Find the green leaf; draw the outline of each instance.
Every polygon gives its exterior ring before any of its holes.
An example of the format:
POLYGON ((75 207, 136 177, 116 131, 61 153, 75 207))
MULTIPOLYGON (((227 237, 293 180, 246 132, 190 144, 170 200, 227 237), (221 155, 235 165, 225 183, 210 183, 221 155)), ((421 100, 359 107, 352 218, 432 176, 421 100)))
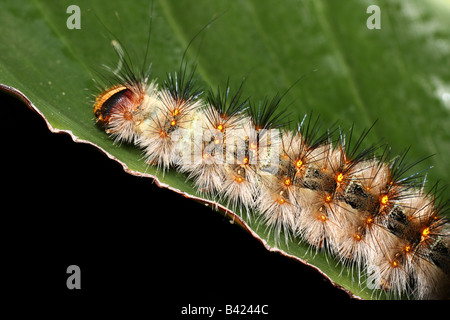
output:
MULTIPOLYGON (((53 131, 69 130, 75 140, 94 144, 118 161, 131 173, 156 176, 161 184, 198 200, 195 191, 182 175, 172 171, 163 176, 142 161, 140 151, 130 146, 115 145, 93 121, 92 102, 96 91, 93 78, 104 63, 114 69, 119 62, 110 40, 119 40, 139 64, 144 60, 148 35, 151 26, 149 60, 152 64, 152 76, 163 80, 167 72, 176 71, 187 46, 187 61, 197 63, 198 74, 205 85, 214 87, 225 84, 228 77, 234 87, 246 78, 244 92, 255 101, 290 89, 284 100, 293 113, 293 119, 301 119, 305 113, 319 115, 327 126, 337 122, 345 131, 354 124, 355 132, 361 132, 378 120, 367 139, 367 145, 380 139, 390 144, 396 154, 411 146, 409 155, 413 160, 435 154, 414 167, 418 171, 433 166, 427 173, 429 185, 440 179, 445 185, 450 182, 449 160, 450 156, 450 69, 447 64, 450 51, 450 4, 444 0, 388 1, 335 1, 331 0, 301 1, 288 0, 277 2, 268 0, 214 1, 205 0, 183 1, 95 1, 80 0, 75 3, 81 8, 81 29, 68 29, 66 23, 70 15, 66 10, 73 1, 31 1, 23 3, 4 0, 0 12, 0 81, 2 89, 19 95, 19 90, 45 118, 53 131), (367 7, 374 4, 381 8, 381 29, 368 29, 365 23, 371 14, 366 13, 367 7), (209 27, 198 34, 201 29, 216 17, 209 27), (304 76, 302 80, 291 88, 297 79, 304 76), (153 7, 151 23, 148 17, 153 7)), ((378 295, 361 287, 329 257, 321 253, 312 256, 306 245, 294 243, 278 248, 286 254, 317 267, 333 281, 357 296, 369 299, 378 295)), ((260 225, 243 219, 243 224, 270 249, 274 248, 273 240, 260 225)))

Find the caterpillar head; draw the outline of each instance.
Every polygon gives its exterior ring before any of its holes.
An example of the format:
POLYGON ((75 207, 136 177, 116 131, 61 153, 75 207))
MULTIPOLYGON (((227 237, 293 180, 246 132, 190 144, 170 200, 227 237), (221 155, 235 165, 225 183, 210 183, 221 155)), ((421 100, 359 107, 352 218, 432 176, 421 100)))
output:
POLYGON ((108 127, 112 116, 120 114, 125 118, 131 117, 131 111, 133 108, 134 103, 137 98, 132 90, 127 87, 123 85, 116 85, 106 90, 99 95, 96 99, 94 105, 94 113, 97 122, 102 126, 108 127))
POLYGON ((105 90, 97 96, 94 105, 94 113, 97 124, 105 128, 105 131, 110 134, 118 140, 127 141, 132 141, 139 130, 139 125, 142 123, 143 117, 149 114, 156 108, 157 101, 154 96, 155 86, 152 82, 149 86, 144 82, 135 84, 122 84, 113 86, 105 90))

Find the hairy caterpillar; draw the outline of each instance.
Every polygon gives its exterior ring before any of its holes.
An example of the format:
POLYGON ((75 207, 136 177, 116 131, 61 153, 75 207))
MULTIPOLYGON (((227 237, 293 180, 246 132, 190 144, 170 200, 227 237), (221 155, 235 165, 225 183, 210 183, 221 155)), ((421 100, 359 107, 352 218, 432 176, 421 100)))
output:
POLYGON ((367 273, 370 282, 375 286, 399 296, 403 295, 420 299, 448 296, 449 250, 449 227, 442 215, 448 205, 438 196, 441 191, 437 186, 430 192, 425 192, 418 175, 403 177, 409 167, 404 154, 398 157, 391 155, 388 146, 375 146, 364 149, 362 143, 365 133, 355 143, 351 131, 346 134, 338 130, 321 130, 317 122, 309 117, 300 120, 295 131, 282 126, 277 109, 280 104, 278 95, 260 103, 242 98, 242 88, 231 88, 227 85, 202 95, 196 86, 194 73, 184 67, 172 74, 160 85, 150 80, 149 74, 137 75, 129 68, 116 78, 117 84, 104 89, 94 103, 94 112, 98 123, 116 140, 135 144, 143 150, 147 162, 163 171, 174 169, 184 173, 204 196, 225 201, 234 210, 265 223, 278 242, 294 238, 308 243, 312 250, 326 250, 337 256, 342 262, 367 273))

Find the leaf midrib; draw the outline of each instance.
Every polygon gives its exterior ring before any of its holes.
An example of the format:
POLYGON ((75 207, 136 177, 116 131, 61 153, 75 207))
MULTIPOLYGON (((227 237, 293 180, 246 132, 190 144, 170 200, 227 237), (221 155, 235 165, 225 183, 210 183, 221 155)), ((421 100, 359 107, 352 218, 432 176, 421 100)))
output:
POLYGON ((363 119, 364 123, 368 128, 373 125, 373 121, 370 117, 367 111, 368 110, 361 96, 360 91, 357 85, 350 67, 346 59, 344 50, 342 50, 336 40, 336 36, 333 32, 328 21, 326 12, 323 5, 322 0, 318 0, 312 2, 318 15, 318 21, 329 40, 328 42, 335 53, 337 58, 337 61, 345 72, 344 73, 350 92, 354 99, 355 104, 358 109, 359 113, 359 119, 363 119))

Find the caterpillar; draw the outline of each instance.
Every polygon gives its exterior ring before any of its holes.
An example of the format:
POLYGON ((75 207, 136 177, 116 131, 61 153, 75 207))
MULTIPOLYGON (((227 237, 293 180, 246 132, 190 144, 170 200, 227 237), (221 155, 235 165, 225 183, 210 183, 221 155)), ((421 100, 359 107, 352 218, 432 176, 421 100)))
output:
POLYGON ((322 129, 319 119, 306 114, 295 126, 288 125, 288 115, 281 106, 283 94, 256 101, 243 96, 244 83, 233 89, 228 81, 224 87, 204 90, 197 84, 195 69, 183 64, 177 72, 169 73, 162 83, 152 80, 150 72, 136 72, 129 61, 123 59, 123 70, 112 75, 108 85, 101 88, 93 104, 93 112, 97 123, 115 142, 132 144, 141 149, 146 163, 157 167, 163 174, 169 170, 176 170, 186 175, 202 196, 222 202, 238 214, 257 220, 268 228, 276 243, 297 241, 307 243, 313 251, 325 251, 336 257, 341 263, 366 274, 368 283, 394 296, 418 299, 440 299, 449 297, 450 282, 450 228, 445 216, 449 203, 442 198, 445 189, 436 184, 427 192, 421 174, 406 174, 416 163, 407 161, 407 151, 398 156, 392 155, 389 146, 379 143, 364 149, 363 142, 370 129, 355 138, 352 129, 345 133, 341 128, 322 129))

